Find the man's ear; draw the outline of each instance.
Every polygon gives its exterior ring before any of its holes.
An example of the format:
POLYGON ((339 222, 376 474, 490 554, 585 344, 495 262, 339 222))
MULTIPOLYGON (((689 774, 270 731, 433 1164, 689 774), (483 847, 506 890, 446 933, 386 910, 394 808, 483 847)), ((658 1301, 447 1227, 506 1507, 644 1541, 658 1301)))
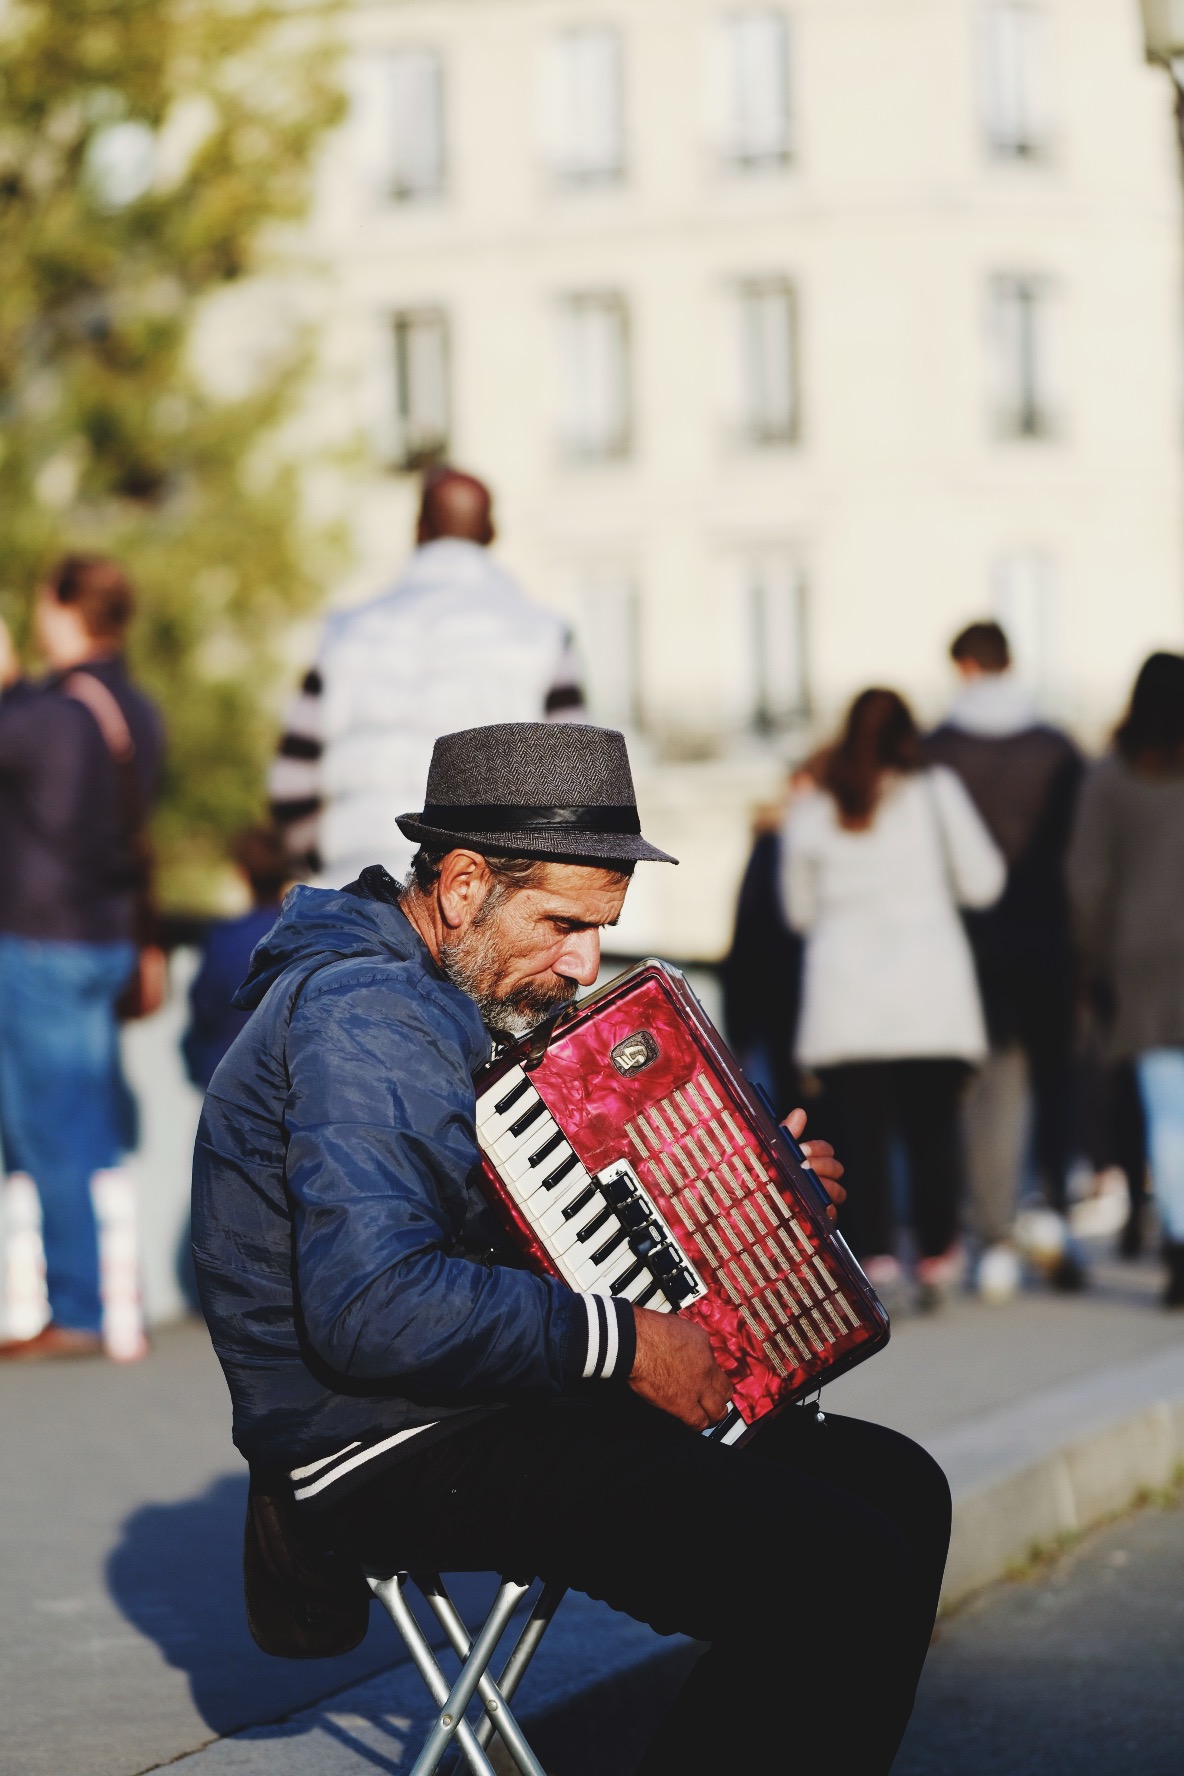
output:
POLYGON ((443 858, 437 885, 438 904, 443 923, 451 930, 458 930, 472 923, 488 895, 493 879, 487 861, 480 854, 458 848, 448 852, 443 858))

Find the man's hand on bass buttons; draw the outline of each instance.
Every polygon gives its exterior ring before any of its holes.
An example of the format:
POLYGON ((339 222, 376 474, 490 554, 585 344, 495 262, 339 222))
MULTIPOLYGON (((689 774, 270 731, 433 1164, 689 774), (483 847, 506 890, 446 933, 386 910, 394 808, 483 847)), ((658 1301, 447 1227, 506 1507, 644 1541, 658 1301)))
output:
POLYGON ((830 1222, 837 1221, 837 1205, 846 1200, 847 1193, 839 1181, 843 1176, 845 1168, 834 1156, 833 1146, 825 1140, 800 1141, 808 1119, 805 1110, 798 1107, 785 1118, 783 1125, 794 1138, 801 1143, 802 1153, 808 1161, 811 1169, 819 1179, 831 1200, 831 1206, 825 1211, 830 1222))
POLYGON ((676 1315, 635 1308, 636 1356, 628 1385, 642 1398, 695 1429, 703 1429, 723 1418, 730 1401, 730 1385, 715 1361, 707 1334, 697 1325, 676 1315))

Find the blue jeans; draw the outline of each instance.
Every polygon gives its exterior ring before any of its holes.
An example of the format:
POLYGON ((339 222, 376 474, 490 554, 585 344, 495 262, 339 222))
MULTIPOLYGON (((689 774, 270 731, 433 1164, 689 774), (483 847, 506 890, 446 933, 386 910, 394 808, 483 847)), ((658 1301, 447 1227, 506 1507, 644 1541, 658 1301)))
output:
POLYGON ((115 1003, 134 969, 136 954, 133 944, 41 941, 0 933, 0 1135, 8 1171, 26 1171, 35 1181, 41 1202, 50 1310, 55 1323, 74 1329, 99 1331, 101 1324, 98 1236, 89 1183, 94 1172, 116 1164, 129 1143, 128 1091, 121 1071, 115 1003))
POLYGON ((1136 1068, 1147 1124, 1148 1153, 1157 1208, 1165 1237, 1175 1242, 1184 1242, 1184 1048, 1164 1048, 1144 1052, 1137 1057, 1136 1068))

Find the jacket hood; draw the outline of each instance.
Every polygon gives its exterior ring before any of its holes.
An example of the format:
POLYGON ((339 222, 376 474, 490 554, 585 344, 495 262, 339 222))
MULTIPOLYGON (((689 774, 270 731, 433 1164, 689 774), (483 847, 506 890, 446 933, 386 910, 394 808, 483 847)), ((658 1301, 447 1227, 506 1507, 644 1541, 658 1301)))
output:
POLYGON ((406 961, 418 956, 431 966, 428 950, 397 904, 397 888, 383 870, 380 889, 390 886, 386 895, 366 891, 372 886, 364 882, 354 889, 326 890, 301 885, 286 896, 276 923, 253 951, 247 977, 234 996, 234 1005, 241 1010, 253 1010, 280 976, 301 960, 311 965, 348 957, 379 956, 406 961))

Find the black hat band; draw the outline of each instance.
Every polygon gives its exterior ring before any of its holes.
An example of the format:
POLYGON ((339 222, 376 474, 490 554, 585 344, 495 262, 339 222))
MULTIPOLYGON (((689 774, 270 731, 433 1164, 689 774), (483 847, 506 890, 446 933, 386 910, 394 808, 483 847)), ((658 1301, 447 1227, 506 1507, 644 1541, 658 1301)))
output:
POLYGON ((636 805, 542 806, 521 806, 502 804, 442 804, 428 803, 417 818, 422 825, 457 834, 553 830, 639 836, 641 828, 636 805))

